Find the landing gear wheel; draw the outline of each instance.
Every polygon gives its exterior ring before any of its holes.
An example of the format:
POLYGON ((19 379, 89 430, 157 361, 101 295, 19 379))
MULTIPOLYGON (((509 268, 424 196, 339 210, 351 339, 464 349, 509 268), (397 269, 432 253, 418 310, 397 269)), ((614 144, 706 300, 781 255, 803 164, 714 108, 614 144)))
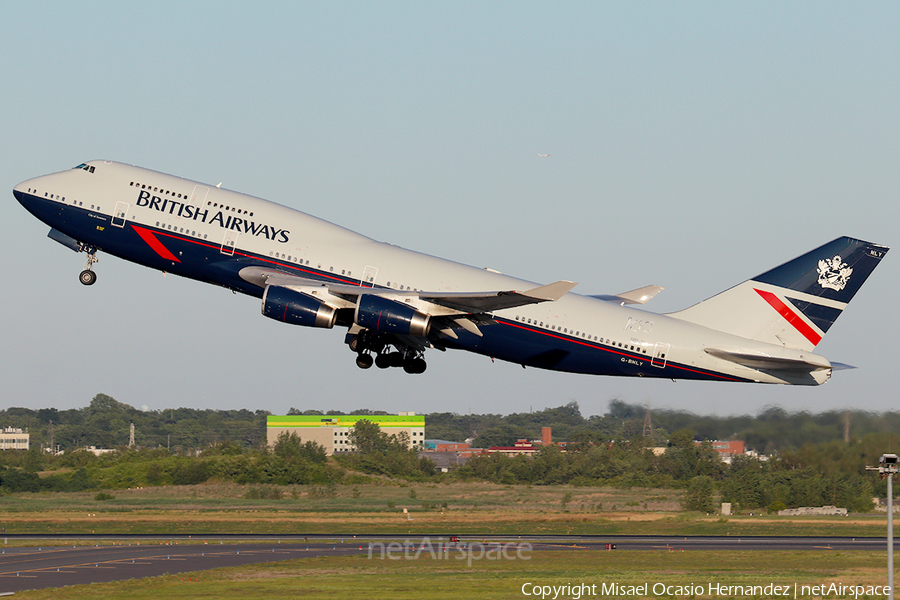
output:
POLYGON ((392 352, 387 354, 387 359, 389 366, 394 367, 402 367, 404 362, 403 356, 401 352, 392 352))
POLYGON ((391 363, 390 354, 386 353, 380 353, 375 358, 375 364, 378 368, 383 369, 389 368, 392 364, 391 363))
POLYGON ((421 358, 415 358, 404 363, 403 368, 406 373, 411 374, 420 374, 425 372, 427 365, 426 361, 421 358))
POLYGON ((97 250, 94 246, 81 246, 82 251, 87 252, 87 258, 82 271, 79 276, 80 282, 84 285, 92 285, 96 282, 97 276, 92 270, 93 265, 100 260, 96 256, 97 250))
POLYGON ((374 360, 371 354, 359 354, 356 359, 356 363, 358 367, 362 369, 366 369, 370 368, 373 364, 374 360))
POLYGON ((79 274, 79 279, 82 284, 87 286, 92 285, 96 282, 97 277, 96 273, 91 270, 84 270, 79 274))

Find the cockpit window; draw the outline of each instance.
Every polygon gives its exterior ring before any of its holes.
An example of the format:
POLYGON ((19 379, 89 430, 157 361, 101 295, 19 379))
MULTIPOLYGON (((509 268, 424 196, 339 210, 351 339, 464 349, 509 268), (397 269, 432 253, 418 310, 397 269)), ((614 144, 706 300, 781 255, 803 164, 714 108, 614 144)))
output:
POLYGON ((89 172, 92 173, 96 170, 94 166, 90 166, 84 163, 80 164, 72 169, 81 169, 89 172))

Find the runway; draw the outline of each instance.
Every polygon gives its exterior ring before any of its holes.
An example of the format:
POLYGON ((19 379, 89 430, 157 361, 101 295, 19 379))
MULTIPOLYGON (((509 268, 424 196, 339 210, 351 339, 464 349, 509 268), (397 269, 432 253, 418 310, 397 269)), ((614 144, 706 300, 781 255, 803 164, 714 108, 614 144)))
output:
POLYGON ((439 552, 452 553, 496 551, 502 549, 506 552, 612 550, 620 551, 783 550, 829 551, 834 550, 886 551, 886 540, 881 538, 804 537, 626 536, 495 536, 488 538, 473 536, 459 536, 459 542, 451 542, 449 536, 420 534, 413 536, 279 536, 171 536, 163 539, 157 536, 7 536, 0 554, 0 593, 157 576, 165 574, 193 573, 216 568, 321 556, 371 555, 376 558, 388 551, 399 557, 427 559, 429 553, 439 552), (8 541, 25 539, 34 543, 27 547, 8 547, 8 541), (53 542, 54 546, 42 546, 42 542, 53 542))
POLYGON ((6 548, 0 556, 0 592, 12 592, 35 589, 159 576, 166 573, 173 574, 193 572, 217 568, 317 556, 337 556, 365 553, 368 543, 359 549, 360 544, 296 543, 199 543, 155 543, 151 541, 133 542, 129 545, 112 545, 108 540, 93 546, 67 546, 6 548))

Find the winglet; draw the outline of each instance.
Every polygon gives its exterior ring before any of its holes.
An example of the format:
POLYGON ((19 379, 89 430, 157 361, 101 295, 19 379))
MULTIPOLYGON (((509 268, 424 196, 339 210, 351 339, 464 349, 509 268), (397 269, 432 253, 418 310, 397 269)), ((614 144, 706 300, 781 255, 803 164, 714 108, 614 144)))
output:
POLYGON ((559 299, 575 287, 577 283, 565 280, 556 282, 521 292, 521 295, 543 301, 555 301, 559 299))
POLYGON ((616 295, 616 298, 621 300, 625 304, 644 304, 653 298, 666 288, 662 286, 650 285, 616 295))
POLYGON ((649 285, 615 295, 591 295, 590 297, 610 302, 618 303, 623 305, 630 304, 644 304, 656 296, 659 292, 663 291, 666 287, 654 285, 649 285))

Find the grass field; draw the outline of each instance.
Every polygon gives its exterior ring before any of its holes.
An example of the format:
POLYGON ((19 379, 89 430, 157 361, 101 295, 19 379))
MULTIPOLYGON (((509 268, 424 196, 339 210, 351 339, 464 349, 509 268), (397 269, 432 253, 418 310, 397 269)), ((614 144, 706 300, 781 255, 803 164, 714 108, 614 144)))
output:
POLYGON ((626 534, 705 535, 822 535, 877 536, 884 535, 884 516, 876 514, 845 517, 783 517, 761 514, 725 517, 679 512, 680 491, 563 486, 507 486, 483 483, 447 484, 387 484, 381 485, 339 486, 286 486, 281 488, 222 484, 109 491, 113 500, 95 500, 96 492, 19 494, 0 497, 0 526, 8 536, 18 533, 175 534, 185 533, 334 534, 374 533, 379 534, 437 533, 456 534, 626 534), (280 499, 250 499, 267 495, 280 495, 280 499))
MULTIPOLYGON (((370 559, 366 557, 313 558, 104 584, 58 588, 16 594, 16 598, 60 600, 83 599, 136 600, 166 598, 194 599, 205 598, 245 600, 249 598, 280 599, 390 598, 399 600, 429 598, 448 600, 540 598, 542 586, 578 586, 578 594, 562 593, 556 598, 655 598, 660 597, 709 598, 772 598, 773 594, 740 592, 762 591, 769 585, 785 586, 790 596, 808 598, 823 597, 802 586, 841 585, 879 586, 884 584, 884 554, 872 552, 751 551, 732 553, 704 551, 682 552, 652 551, 533 551, 526 560, 467 561, 421 557, 415 560, 370 559), (604 594, 603 584, 626 586, 646 586, 646 590, 617 589, 622 593, 604 594), (715 586, 748 586, 742 590, 715 586)), ((829 597, 851 597, 846 594, 829 597)))
MULTIPOLYGON (((678 511, 680 492, 672 490, 627 490, 565 486, 508 486, 480 483, 452 484, 399 484, 385 481, 383 485, 258 487, 224 484, 108 491, 113 499, 95 500, 96 493, 16 494, 0 498, 0 524, 8 537, 20 533, 123 533, 168 535, 184 533, 431 534, 458 535, 527 534, 812 535, 884 536, 884 514, 841 517, 782 517, 767 515, 740 515, 727 518, 678 511)), ((741 552, 598 551, 577 549, 557 552, 533 551, 526 560, 480 560, 472 562, 423 556, 415 560, 390 560, 361 557, 314 558, 88 586, 75 586, 16 594, 16 598, 65 600, 87 598, 140 600, 146 598, 379 598, 540 598, 542 586, 587 585, 587 593, 556 593, 556 598, 727 597, 774 597, 767 593, 734 593, 746 590, 715 588, 711 594, 709 586, 789 586, 791 598, 796 584, 799 597, 822 597, 801 587, 828 584, 875 586, 884 584, 884 552, 797 551, 741 552), (646 590, 610 588, 602 585, 647 586, 646 590)))

